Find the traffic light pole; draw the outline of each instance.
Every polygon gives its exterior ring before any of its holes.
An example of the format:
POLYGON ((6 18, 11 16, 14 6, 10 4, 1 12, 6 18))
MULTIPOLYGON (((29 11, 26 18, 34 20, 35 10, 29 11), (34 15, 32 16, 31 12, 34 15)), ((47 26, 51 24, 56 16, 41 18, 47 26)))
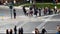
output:
POLYGON ((9 5, 11 17, 12 20, 12 16, 13 8, 13 3, 11 1, 9 5))

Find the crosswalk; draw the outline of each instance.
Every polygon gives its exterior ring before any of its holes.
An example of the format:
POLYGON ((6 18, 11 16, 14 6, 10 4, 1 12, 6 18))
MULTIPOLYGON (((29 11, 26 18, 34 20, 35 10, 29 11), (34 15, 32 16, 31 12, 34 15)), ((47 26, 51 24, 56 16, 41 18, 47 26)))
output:
MULTIPOLYGON (((4 17, 0 16, 0 28, 1 26, 0 30, 1 28, 0 32, 6 32, 4 31, 8 28, 14 28, 15 25, 19 26, 16 28, 22 27, 20 26, 24 26, 24 28, 27 23, 28 25, 30 21, 33 22, 34 22, 45 21, 43 23, 41 22, 41 25, 39 22, 39 26, 37 23, 36 27, 40 29, 48 22, 46 21, 49 21, 51 17, 55 16, 55 14, 53 15, 51 15, 39 17, 34 17, 22 16, 17 16, 17 18, 15 19, 13 18, 12 20, 10 17, 2 16, 4 17), (6 26, 11 26, 9 27, 6 26), (2 19, 3 19, 3 20, 2 21, 2 19), (38 26, 37 27, 37 25, 38 25, 38 26), (5 27, 2 27, 3 26, 5 27), (2 28, 3 28, 3 29, 2 30, 2 28)), ((50 32, 55 30, 48 30, 50 32)), ((33 24, 35 23, 31 23, 29 24, 33 24)), ((32 33, 34 31, 33 29, 32 33)), ((34 27, 35 27, 35 26, 34 25, 34 27)))
POLYGON ((1 28, 2 28, 6 30, 6 28, 8 28, 8 27, 6 27, 6 24, 7 26, 11 26, 12 29, 12 26, 17 25, 18 27, 17 28, 18 28, 29 22, 28 21, 36 22, 35 21, 43 21, 41 20, 42 17, 34 18, 34 17, 27 17, 27 16, 18 16, 17 19, 10 19, 10 17, 4 17, 4 16, 3 17, 2 16, 0 16, 0 27, 2 27, 0 28, 1 29, 0 32, 2 32, 2 29, 1 28), (24 23, 21 23, 21 25, 20 24, 18 25, 19 22, 24 22, 24 23), (4 19, 2 20, 2 19, 4 19), (13 25, 13 24, 15 24, 13 25), (3 27, 4 26, 4 27, 3 27), (6 28, 5 28, 6 27, 6 28))

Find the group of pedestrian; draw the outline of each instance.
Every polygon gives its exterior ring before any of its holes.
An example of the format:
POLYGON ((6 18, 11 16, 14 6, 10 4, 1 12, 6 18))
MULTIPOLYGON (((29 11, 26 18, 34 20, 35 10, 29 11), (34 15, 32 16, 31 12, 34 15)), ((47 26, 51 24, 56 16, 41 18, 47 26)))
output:
POLYGON ((57 7, 56 5, 52 10, 50 7, 39 8, 35 7, 30 7, 28 11, 26 9, 24 5, 23 7, 23 11, 25 15, 30 16, 38 16, 49 15, 56 14, 60 12, 60 11, 57 7))
MULTIPOLYGON (((40 32, 38 28, 35 28, 35 34, 47 34, 47 29, 46 31, 45 27, 43 27, 41 33, 40 32)), ((57 29, 56 27, 57 31, 56 34, 60 34, 60 25, 57 25, 57 29)))
POLYGON ((41 34, 46 34, 47 32, 45 28, 44 26, 41 32, 41 33, 40 32, 38 28, 35 28, 35 34, 41 34))
POLYGON ((12 33, 16 34, 18 33, 19 34, 23 34, 23 28, 22 27, 17 30, 17 27, 15 25, 14 30, 12 29, 10 29, 10 32, 7 28, 6 33, 7 34, 14 34, 12 33))
MULTIPOLYGON (((14 34, 18 34, 16 33, 20 34, 23 34, 23 27, 22 27, 17 30, 17 26, 15 26, 13 31, 11 28, 9 32, 8 28, 6 31, 6 34, 13 34, 14 31, 14 34)), ((40 32, 38 28, 35 28, 35 34, 47 34, 47 30, 45 28, 44 26, 40 32)), ((57 30, 56 34, 60 34, 60 25, 57 25, 57 29, 56 27, 57 30)))
POLYGON ((6 34, 13 34, 13 30, 11 28, 9 32, 8 28, 6 31, 6 34))

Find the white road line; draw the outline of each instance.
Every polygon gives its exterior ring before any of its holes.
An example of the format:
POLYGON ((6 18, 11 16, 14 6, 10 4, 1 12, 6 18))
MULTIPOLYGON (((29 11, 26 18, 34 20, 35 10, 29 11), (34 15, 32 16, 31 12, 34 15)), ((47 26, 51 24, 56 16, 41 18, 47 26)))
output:
POLYGON ((30 18, 28 18, 29 20, 28 21, 24 21, 24 23, 23 23, 16 28, 22 27, 22 26, 30 21, 30 18))
POLYGON ((50 19, 52 20, 47 20, 50 21, 60 21, 60 19, 50 19))
POLYGON ((54 30, 47 30, 47 33, 56 33, 58 31, 54 30))

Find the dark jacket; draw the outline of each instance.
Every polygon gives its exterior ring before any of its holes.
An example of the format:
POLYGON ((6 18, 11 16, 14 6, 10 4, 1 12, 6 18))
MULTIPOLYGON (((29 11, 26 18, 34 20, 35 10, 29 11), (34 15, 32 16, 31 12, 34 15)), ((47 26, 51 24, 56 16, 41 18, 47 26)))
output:
POLYGON ((42 29, 42 34, 45 34, 45 32, 48 32, 44 29, 42 29))
POLYGON ((21 34, 21 28, 19 28, 18 33, 19 34, 21 34))
POLYGON ((23 10, 23 12, 26 13, 26 10, 24 5, 23 10))
POLYGON ((11 28, 10 30, 10 34, 13 34, 13 32, 11 28))
POLYGON ((15 25, 14 31, 17 31, 17 27, 15 25))
POLYGON ((23 28, 21 26, 21 34, 23 34, 23 28))
POLYGON ((9 34, 8 28, 6 31, 6 34, 9 34))

